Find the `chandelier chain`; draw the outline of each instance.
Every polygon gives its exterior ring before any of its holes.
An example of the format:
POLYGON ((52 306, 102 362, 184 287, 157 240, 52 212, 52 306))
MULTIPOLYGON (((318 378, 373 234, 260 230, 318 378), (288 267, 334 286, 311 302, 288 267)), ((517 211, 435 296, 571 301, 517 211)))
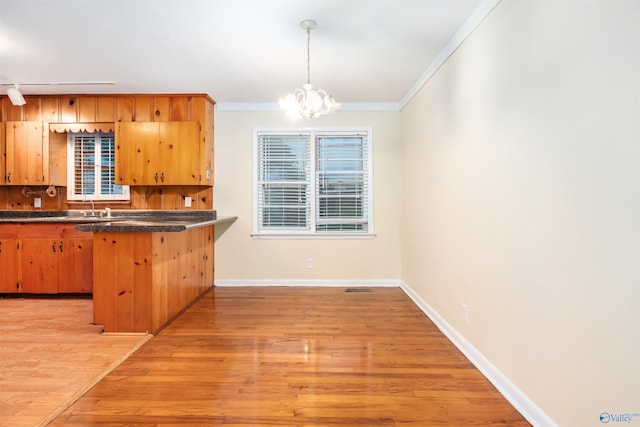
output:
POLYGON ((308 78, 307 79, 307 83, 310 84, 310 35, 311 30, 312 29, 308 28, 306 29, 307 35, 307 74, 308 78))

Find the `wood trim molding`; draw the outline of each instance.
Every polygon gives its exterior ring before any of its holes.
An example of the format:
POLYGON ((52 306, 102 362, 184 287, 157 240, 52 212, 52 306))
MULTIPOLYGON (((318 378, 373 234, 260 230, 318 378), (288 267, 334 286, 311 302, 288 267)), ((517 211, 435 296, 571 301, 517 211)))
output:
POLYGON ((62 133, 72 132, 76 133, 83 132, 113 132, 115 127, 113 122, 109 123, 77 123, 50 123, 49 126, 51 132, 62 133))

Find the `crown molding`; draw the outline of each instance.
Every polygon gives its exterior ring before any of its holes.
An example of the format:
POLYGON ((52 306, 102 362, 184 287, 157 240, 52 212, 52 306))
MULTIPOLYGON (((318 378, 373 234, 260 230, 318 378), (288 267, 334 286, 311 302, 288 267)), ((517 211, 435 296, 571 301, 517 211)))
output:
MULTIPOLYGON (((282 111, 279 103, 275 102, 216 102, 216 110, 228 112, 269 112, 282 111)), ((350 103, 342 103, 341 108, 334 114, 342 112, 396 112, 400 111, 400 104, 396 102, 372 102, 350 103)))
POLYGON ((400 108, 402 110, 449 58, 462 44, 502 0, 486 0, 481 3, 465 21, 460 28, 443 48, 435 59, 399 102, 400 108))

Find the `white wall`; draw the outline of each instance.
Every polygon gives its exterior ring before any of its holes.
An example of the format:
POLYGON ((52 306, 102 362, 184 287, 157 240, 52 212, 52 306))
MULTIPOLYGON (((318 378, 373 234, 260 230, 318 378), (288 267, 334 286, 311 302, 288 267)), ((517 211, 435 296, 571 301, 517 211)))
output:
MULTIPOLYGON (((503 0, 401 113, 403 161, 402 279, 545 413, 561 426, 597 426, 600 413, 640 413, 640 10, 640 1, 528 1, 503 0), (469 306, 469 324, 461 321, 461 302, 469 306)), ((640 415, 631 425, 640 424, 640 415)))
POLYGON ((238 216, 238 220, 221 233, 224 227, 219 227, 216 249, 216 284, 258 284, 262 281, 289 283, 332 283, 354 281, 374 283, 400 283, 400 230, 399 217, 401 172, 399 112, 375 113, 359 113, 341 112, 311 121, 292 122, 281 112, 239 112, 217 111, 215 121, 215 173, 214 204, 219 216, 238 216), (371 127, 373 132, 374 216, 376 238, 368 240, 257 240, 251 237, 253 216, 253 192, 252 149, 254 128, 291 128, 310 127, 371 127), (307 258, 313 258, 313 269, 307 268, 307 258))

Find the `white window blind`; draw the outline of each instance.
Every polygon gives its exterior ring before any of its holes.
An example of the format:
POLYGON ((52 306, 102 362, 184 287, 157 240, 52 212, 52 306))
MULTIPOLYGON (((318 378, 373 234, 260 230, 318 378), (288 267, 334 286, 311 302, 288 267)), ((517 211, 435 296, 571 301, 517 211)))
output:
POLYGON ((115 185, 115 142, 113 133, 106 133, 97 132, 93 133, 68 133, 69 160, 67 196, 69 200, 129 200, 129 186, 115 185))
POLYGON ((316 135, 317 158, 316 175, 317 201, 316 208, 316 231, 367 231, 368 221, 368 172, 366 135, 316 135))
POLYGON ((255 131, 255 205, 254 234, 275 235, 283 234, 324 235, 366 234, 371 233, 370 196, 371 172, 369 131, 304 130, 300 131, 255 131))
POLYGON ((260 135, 258 145, 258 226, 259 230, 269 229, 292 230, 305 230, 309 228, 310 154, 308 136, 300 135, 260 135))

